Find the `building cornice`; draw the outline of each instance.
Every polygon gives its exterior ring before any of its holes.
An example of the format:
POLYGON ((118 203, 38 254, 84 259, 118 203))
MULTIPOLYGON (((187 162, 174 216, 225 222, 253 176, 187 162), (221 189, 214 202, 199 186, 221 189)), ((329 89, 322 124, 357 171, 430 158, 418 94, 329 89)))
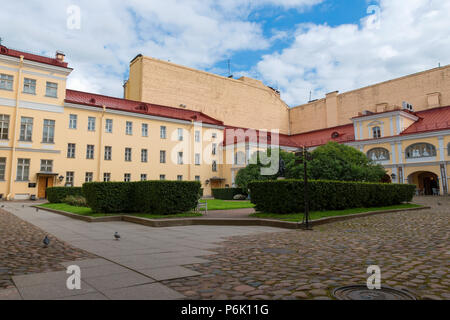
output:
MULTIPOLYGON (((50 65, 43 63, 36 62, 24 59, 24 63, 23 66, 26 67, 35 69, 39 69, 47 72, 58 73, 67 76, 71 73, 73 69, 50 65)), ((19 66, 20 62, 20 58, 12 57, 4 55, 0 55, 0 62, 2 62, 10 64, 17 66, 19 66)))

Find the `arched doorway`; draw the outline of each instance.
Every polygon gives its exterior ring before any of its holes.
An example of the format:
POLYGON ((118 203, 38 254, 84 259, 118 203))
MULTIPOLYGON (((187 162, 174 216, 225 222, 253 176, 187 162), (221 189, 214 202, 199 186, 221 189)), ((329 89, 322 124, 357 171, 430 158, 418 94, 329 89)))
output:
POLYGON ((439 192, 440 188, 439 181, 439 177, 435 173, 424 171, 416 172, 408 176, 408 183, 417 185, 418 193, 421 195, 434 195, 437 190, 439 192))

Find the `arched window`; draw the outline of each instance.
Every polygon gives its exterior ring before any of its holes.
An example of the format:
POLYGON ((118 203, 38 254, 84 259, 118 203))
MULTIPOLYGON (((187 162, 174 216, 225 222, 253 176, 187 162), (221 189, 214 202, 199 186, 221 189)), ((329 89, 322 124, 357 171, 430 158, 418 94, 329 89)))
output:
POLYGON ((381 138, 381 128, 378 126, 372 128, 372 136, 374 139, 381 138))
POLYGON ((237 151, 239 152, 236 152, 235 157, 235 165, 244 165, 245 163, 245 153, 241 151, 237 151))
POLYGON ((406 158, 412 159, 417 158, 435 157, 437 153, 436 154, 436 149, 433 145, 426 143, 417 143, 410 146, 406 149, 406 158))
POLYGON ((383 148, 375 148, 368 151, 367 155, 370 160, 377 161, 385 161, 390 160, 390 154, 388 150, 383 148))

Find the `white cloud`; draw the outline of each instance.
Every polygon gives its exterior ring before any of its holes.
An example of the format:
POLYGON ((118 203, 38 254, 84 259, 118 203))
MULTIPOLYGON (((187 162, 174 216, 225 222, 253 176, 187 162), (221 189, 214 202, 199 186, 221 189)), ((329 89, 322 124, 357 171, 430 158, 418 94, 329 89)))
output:
POLYGON ((250 11, 265 5, 304 9, 323 0, 264 0, 260 1, 244 0, 239 1, 235 0, 132 0, 128 1, 114 0, 72 0, 29 0, 25 1, 3 1, 0 16, 2 23, 1 36, 5 41, 5 45, 24 50, 53 56, 56 49, 65 51, 70 65, 75 68, 69 79, 69 88, 98 92, 118 96, 122 95, 122 83, 130 60, 140 53, 197 68, 208 68, 238 51, 267 49, 270 45, 270 39, 265 38, 260 24, 250 22, 245 20, 250 11), (71 30, 67 28, 67 8, 72 5, 81 7, 81 30, 71 30))
POLYGON ((328 92, 340 90, 341 92, 431 68, 437 67, 438 63, 445 64, 450 63, 450 21, 448 17, 450 13, 450 0, 381 0, 379 4, 381 9, 379 26, 369 17, 362 19, 360 25, 342 25, 335 27, 324 25, 304 24, 298 26, 292 45, 280 52, 265 55, 255 69, 265 81, 281 88, 283 98, 290 106, 306 102, 309 98, 310 89, 314 92, 313 97, 320 98, 328 92))

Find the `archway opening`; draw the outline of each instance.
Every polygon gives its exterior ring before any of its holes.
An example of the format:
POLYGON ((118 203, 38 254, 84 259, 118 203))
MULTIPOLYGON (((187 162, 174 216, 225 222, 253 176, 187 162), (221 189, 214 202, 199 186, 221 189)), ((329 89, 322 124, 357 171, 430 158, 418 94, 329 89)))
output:
POLYGON ((439 194, 440 187, 439 184, 439 177, 435 173, 424 171, 419 171, 421 172, 416 172, 408 176, 408 183, 417 185, 418 195, 434 195, 439 194))

